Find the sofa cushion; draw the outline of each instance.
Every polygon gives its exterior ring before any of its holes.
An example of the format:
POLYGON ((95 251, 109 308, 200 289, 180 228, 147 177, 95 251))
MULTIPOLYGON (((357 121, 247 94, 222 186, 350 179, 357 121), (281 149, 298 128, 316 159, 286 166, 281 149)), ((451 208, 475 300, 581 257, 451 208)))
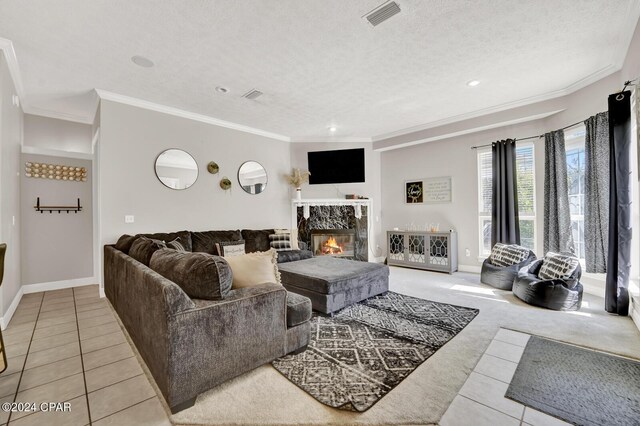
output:
POLYGON ((496 243, 492 249, 490 257, 490 261, 493 266, 505 267, 521 263, 529 256, 529 249, 515 244, 510 245, 501 243, 496 243))
POLYGON ((118 240, 115 245, 115 248, 125 253, 125 254, 129 254, 130 249, 135 240, 139 237, 125 234, 118 239, 118 240))
POLYGON ((293 327, 308 321, 311 317, 312 308, 311 301, 308 297, 302 296, 292 292, 287 292, 287 309, 286 313, 287 323, 287 327, 293 327))
POLYGON ((548 252, 545 256, 538 274, 538 277, 545 280, 560 279, 569 279, 573 273, 577 268, 579 264, 579 259, 574 256, 561 254, 552 252, 548 252))
POLYGON ((245 241, 245 249, 247 253, 262 251, 267 251, 271 248, 270 244, 269 235, 273 234, 275 233, 274 229, 257 230, 253 230, 243 229, 241 233, 242 237, 245 241))
POLYGON ((270 283, 281 284, 277 263, 277 253, 274 249, 264 252, 258 252, 225 258, 231 268, 233 275, 233 280, 232 289, 258 286, 263 284, 270 283))
POLYGON ((278 251, 278 264, 307 259, 312 258, 313 256, 312 252, 308 250, 287 250, 283 251, 278 251))
POLYGON ((216 248, 216 243, 231 241, 237 241, 243 239, 239 230, 225 230, 221 231, 191 232, 192 245, 193 247, 192 251, 197 252, 205 252, 211 254, 218 255, 218 252, 216 248))
POLYGON ((170 249, 162 249, 155 252, 152 257, 149 265, 151 269, 178 285, 191 299, 219 300, 223 299, 231 289, 232 281, 232 272, 226 261, 221 257, 201 252, 182 252, 170 249))
POLYGON ((239 240, 235 241, 221 242, 216 245, 219 255, 223 257, 228 257, 246 254, 245 249, 245 240, 239 240))
POLYGON ((186 251, 193 251, 192 248, 191 233, 188 231, 177 231, 179 232, 163 233, 141 234, 137 236, 143 236, 152 239, 159 240, 165 242, 165 244, 176 239, 176 238, 180 238, 180 243, 182 244, 186 251))
POLYGON ((158 250, 166 248, 166 244, 160 240, 151 239, 146 237, 137 237, 133 243, 129 251, 129 256, 142 263, 147 266, 149 266, 152 255, 158 250))

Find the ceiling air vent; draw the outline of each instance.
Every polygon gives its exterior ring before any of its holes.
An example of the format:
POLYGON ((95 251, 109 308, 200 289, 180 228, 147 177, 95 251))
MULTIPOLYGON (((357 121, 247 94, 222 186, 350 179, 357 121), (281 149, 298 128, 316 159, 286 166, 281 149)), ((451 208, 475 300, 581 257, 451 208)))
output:
POLYGON ((386 3, 373 10, 364 16, 369 22, 372 26, 376 26, 387 20, 401 11, 399 6, 396 2, 392 1, 387 3, 386 3))
POLYGON ((250 100, 254 100, 264 94, 260 91, 256 89, 253 89, 243 95, 243 97, 250 100))

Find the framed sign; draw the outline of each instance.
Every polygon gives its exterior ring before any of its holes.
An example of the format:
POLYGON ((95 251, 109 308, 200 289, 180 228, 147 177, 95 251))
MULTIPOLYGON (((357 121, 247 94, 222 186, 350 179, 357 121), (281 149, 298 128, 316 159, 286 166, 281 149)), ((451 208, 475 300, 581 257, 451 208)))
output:
POLYGON ((424 188, 424 203, 448 203, 452 202, 452 180, 451 176, 428 178, 423 180, 424 188))
POLYGON ((418 204, 423 203, 424 197, 424 188, 423 183, 420 179, 415 181, 409 181, 405 182, 405 203, 410 204, 418 204))

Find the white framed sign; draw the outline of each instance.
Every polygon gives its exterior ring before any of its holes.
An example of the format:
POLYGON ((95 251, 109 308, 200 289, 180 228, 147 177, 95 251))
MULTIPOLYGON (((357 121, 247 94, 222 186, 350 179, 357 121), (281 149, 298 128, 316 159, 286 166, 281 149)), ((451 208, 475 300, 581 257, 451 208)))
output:
POLYGON ((424 203, 452 203, 452 176, 445 176, 441 177, 428 178, 423 180, 424 196, 424 203))

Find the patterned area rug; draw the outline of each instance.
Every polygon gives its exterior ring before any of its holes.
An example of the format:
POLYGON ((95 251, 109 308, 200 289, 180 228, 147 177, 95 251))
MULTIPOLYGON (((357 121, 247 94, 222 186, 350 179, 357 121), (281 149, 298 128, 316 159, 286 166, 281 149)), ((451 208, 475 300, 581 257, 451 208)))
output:
POLYGON ((292 382, 322 403, 339 409, 362 412, 367 410, 396 386, 423 362, 457 334, 478 314, 478 310, 416 298, 389 292, 343 309, 332 318, 314 313, 311 321, 313 330, 307 351, 297 355, 289 355, 274 361, 272 365, 292 382))
POLYGON ((505 396, 530 407, 554 416, 576 425, 640 425, 640 362, 546 339, 532 336, 527 345, 505 396))

